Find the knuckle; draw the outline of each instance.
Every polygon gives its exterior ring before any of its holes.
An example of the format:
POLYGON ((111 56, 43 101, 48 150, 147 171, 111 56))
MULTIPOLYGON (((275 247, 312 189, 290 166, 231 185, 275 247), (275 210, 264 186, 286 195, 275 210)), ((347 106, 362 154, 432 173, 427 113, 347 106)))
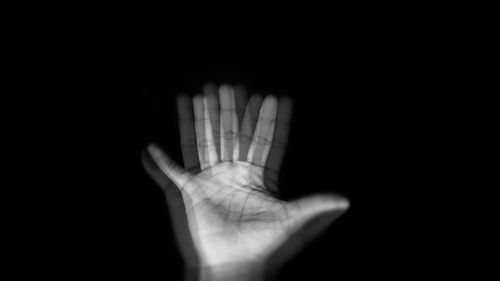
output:
POLYGON ((230 130, 228 130, 224 132, 224 137, 225 139, 229 139, 232 140, 237 138, 238 137, 238 133, 234 131, 230 130))
POLYGON ((256 142, 258 144, 266 145, 270 145, 271 143, 271 139, 269 137, 258 135, 260 136, 255 136, 254 138, 254 142, 256 142))

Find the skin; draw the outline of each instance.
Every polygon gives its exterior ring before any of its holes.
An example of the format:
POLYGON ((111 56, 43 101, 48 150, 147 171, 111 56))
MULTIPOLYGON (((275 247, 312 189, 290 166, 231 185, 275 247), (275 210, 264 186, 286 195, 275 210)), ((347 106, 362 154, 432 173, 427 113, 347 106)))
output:
MULTIPOLYGON (((290 202, 282 201, 278 196, 277 177, 285 149, 291 112, 291 101, 287 98, 280 100, 273 96, 268 96, 263 99, 259 96, 252 96, 247 102, 245 89, 240 86, 222 85, 218 88, 208 83, 204 88, 204 95, 197 95, 191 100, 185 94, 178 97, 179 120, 183 153, 184 167, 179 166, 154 143, 147 147, 150 163, 143 159, 147 171, 165 191, 170 204, 177 204, 173 200, 172 185, 179 193, 183 203, 170 211, 175 214, 182 214, 186 219, 186 233, 177 232, 182 237, 189 236, 196 257, 200 280, 260 280, 267 260, 282 246, 302 235, 306 224, 321 216, 330 218, 330 222, 348 209, 349 201, 341 196, 330 194, 313 195, 290 202), (174 184, 167 184, 166 177, 174 184)), ((193 259, 185 255, 186 263, 193 259)))

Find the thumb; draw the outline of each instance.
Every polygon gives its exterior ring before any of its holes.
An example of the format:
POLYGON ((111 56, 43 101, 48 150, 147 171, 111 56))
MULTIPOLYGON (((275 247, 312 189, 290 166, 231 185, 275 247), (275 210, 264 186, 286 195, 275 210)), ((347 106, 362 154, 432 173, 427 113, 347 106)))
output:
POLYGON ((350 203, 348 199, 344 197, 338 195, 328 194, 318 194, 302 198, 288 203, 291 217, 295 220, 301 224, 306 222, 320 215, 325 214, 325 215, 330 213, 334 216, 337 217, 349 209, 350 203))
MULTIPOLYGON (((182 168, 173 160, 166 154, 162 152, 160 148, 154 144, 148 144, 147 151, 156 165, 161 171, 165 175, 180 189, 181 189, 190 178, 190 174, 182 168)), ((160 186, 165 187, 165 179, 154 170, 148 162, 143 158, 143 162, 145 167, 147 171, 150 175, 160 186)))

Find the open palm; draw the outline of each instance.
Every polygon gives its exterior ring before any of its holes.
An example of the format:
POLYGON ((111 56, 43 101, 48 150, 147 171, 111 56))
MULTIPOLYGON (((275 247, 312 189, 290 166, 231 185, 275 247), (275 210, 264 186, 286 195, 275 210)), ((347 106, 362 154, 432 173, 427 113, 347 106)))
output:
MULTIPOLYGON (((259 95, 252 96, 246 105, 245 89, 223 85, 218 89, 208 84, 205 88, 205 95, 195 96, 192 101, 184 94, 178 98, 179 115, 184 164, 185 168, 181 168, 155 145, 148 145, 148 151, 157 166, 175 185, 181 191, 184 209, 186 215, 189 232, 197 253, 203 266, 218 266, 257 262, 264 260, 286 242, 308 222, 321 214, 330 213, 333 218, 347 209, 349 204, 346 198, 330 195, 316 195, 289 202, 280 199, 277 192, 277 176, 285 148, 291 109, 290 99, 282 99, 279 103, 275 96, 268 96, 263 100, 259 95)), ((151 176, 157 180, 156 172, 145 165, 151 176)))

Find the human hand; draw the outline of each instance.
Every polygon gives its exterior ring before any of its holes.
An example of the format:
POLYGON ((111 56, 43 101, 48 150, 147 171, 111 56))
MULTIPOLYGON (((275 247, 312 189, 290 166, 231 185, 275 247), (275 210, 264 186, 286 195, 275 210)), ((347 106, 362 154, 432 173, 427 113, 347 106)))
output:
POLYGON ((170 179, 180 191, 184 208, 174 212, 185 212, 190 236, 201 268, 207 268, 215 275, 234 276, 234 272, 242 271, 246 268, 262 272, 265 262, 285 244, 297 246, 306 240, 302 238, 311 236, 311 231, 304 231, 304 226, 320 216, 330 222, 348 209, 349 201, 342 197, 329 194, 315 195, 288 202, 280 199, 277 190, 277 177, 286 144, 287 134, 291 113, 291 101, 285 98, 279 101, 273 96, 267 96, 264 100, 256 95, 252 96, 245 108, 246 96, 243 88, 223 85, 217 90, 213 85, 205 85, 204 94, 195 96, 192 101, 185 95, 178 96, 178 104, 184 167, 183 169, 154 144, 149 145, 147 150, 158 169, 154 168, 144 157, 144 164, 149 174, 166 190, 167 186, 162 178, 161 172, 170 179))

